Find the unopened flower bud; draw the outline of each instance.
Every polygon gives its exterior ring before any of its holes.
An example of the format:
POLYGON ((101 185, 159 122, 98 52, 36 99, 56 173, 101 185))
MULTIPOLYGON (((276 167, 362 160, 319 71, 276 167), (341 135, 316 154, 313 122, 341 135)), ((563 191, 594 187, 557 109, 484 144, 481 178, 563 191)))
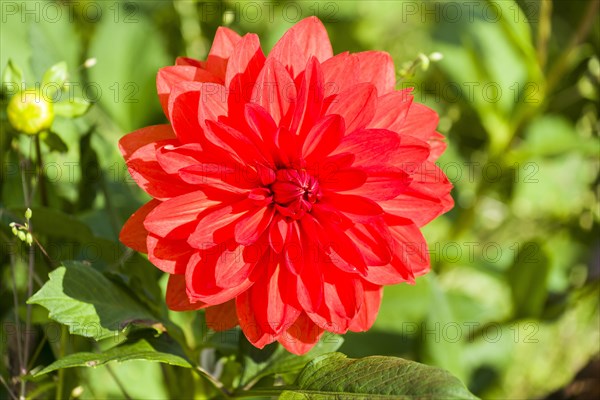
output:
POLYGON ((31 90, 26 90, 12 97, 7 108, 8 119, 11 125, 18 131, 31 135, 35 135, 47 129, 51 126, 54 119, 53 105, 43 97, 39 91, 31 90))

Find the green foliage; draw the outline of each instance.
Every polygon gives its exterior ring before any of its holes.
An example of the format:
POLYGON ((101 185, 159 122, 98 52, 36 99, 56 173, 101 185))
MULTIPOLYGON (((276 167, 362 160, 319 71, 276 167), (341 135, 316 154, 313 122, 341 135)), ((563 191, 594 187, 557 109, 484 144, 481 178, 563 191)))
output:
POLYGON ((296 383, 297 389, 286 390, 280 398, 288 400, 313 399, 317 400, 336 399, 357 399, 361 398, 388 399, 418 399, 431 398, 476 399, 459 380, 444 370, 410 361, 391 357, 373 356, 360 359, 350 359, 338 352, 318 357, 309 363, 300 374, 296 383))
POLYGON ((138 323, 149 325, 156 323, 154 316, 125 292, 89 265, 74 262, 70 263, 65 263, 50 273, 48 282, 32 297, 28 300, 28 304, 38 304, 48 309, 50 318, 68 326, 71 333, 99 340, 109 338, 118 338, 128 325, 138 323))
POLYGON ((161 351, 166 347, 156 340, 149 340, 142 339, 132 342, 126 342, 100 353, 77 353, 71 354, 51 364, 35 374, 36 377, 62 368, 85 367, 96 367, 111 362, 122 362, 134 360, 144 360, 163 363, 186 368, 192 368, 191 364, 183 357, 169 352, 161 351))

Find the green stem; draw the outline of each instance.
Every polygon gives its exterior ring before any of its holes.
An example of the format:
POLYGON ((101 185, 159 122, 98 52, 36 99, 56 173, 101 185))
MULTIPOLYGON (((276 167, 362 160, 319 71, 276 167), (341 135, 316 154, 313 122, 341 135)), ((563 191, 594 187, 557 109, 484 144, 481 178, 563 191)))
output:
POLYGON ((230 392, 226 389, 222 382, 217 379, 210 373, 200 366, 196 366, 194 370, 199 376, 205 379, 211 383, 215 388, 219 390, 224 397, 228 399, 232 396, 230 392))
POLYGON ((44 207, 48 206, 48 196, 43 168, 44 166, 39 135, 36 135, 34 141, 35 139, 36 157, 37 155, 38 178, 40 193, 41 202, 44 207))
POLYGON ((106 364, 106 368, 109 373, 119 388, 122 394, 125 399, 129 400, 133 399, 131 397, 126 390, 123 384, 118 377, 114 372, 110 366, 110 365, 106 364))
POLYGON ((542 70, 544 70, 547 59, 547 47, 551 34, 552 18, 551 20, 553 4, 551 0, 542 0, 540 4, 540 17, 538 26, 537 45, 537 54, 538 62, 542 70))

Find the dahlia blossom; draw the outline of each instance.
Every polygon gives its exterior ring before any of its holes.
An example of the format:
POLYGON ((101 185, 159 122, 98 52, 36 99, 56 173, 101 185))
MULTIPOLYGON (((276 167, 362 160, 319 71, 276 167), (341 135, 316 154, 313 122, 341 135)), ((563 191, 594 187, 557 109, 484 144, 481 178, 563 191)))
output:
POLYGON ((277 340, 293 354, 306 353, 325 332, 368 331, 377 316, 383 286, 412 281, 430 269, 426 244, 419 228, 452 207, 451 184, 434 162, 444 150, 443 136, 436 132, 437 113, 414 101, 409 90, 395 90, 395 68, 388 53, 377 51, 334 54, 325 28, 316 17, 304 19, 288 30, 265 58, 255 33, 241 36, 227 28, 219 28, 206 61, 178 57, 176 65, 163 68, 157 73, 158 96, 170 124, 142 128, 121 138, 120 149, 137 184, 153 198, 128 219, 119 237, 127 246, 147 254, 151 262, 169 275, 166 302, 171 310, 205 309, 208 326, 219 331, 239 325, 249 341, 259 348, 277 340))

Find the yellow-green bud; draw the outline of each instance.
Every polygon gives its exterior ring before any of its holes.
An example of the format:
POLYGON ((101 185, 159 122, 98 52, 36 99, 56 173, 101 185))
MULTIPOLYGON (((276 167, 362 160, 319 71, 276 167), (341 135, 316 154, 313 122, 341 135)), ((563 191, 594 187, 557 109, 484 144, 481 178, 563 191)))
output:
POLYGON ((14 95, 10 101, 7 110, 8 118, 10 123, 16 130, 30 135, 34 135, 50 128, 54 118, 53 104, 45 99, 43 95, 38 91, 34 90, 25 90, 14 95))
POLYGON ((32 210, 29 208, 27 208, 25 212, 25 217, 27 220, 31 219, 32 215, 32 210))

